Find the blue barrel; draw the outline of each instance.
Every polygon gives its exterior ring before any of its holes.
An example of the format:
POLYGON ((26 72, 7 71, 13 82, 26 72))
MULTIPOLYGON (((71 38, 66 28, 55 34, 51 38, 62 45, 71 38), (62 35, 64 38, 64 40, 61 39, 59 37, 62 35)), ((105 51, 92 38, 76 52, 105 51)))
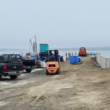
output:
POLYGON ((75 58, 75 63, 79 63, 79 57, 78 56, 74 56, 75 58))
POLYGON ((81 59, 79 56, 79 61, 80 63, 81 59))
POLYGON ((70 64, 74 64, 75 62, 75 57, 74 56, 70 56, 69 60, 70 58, 70 64))

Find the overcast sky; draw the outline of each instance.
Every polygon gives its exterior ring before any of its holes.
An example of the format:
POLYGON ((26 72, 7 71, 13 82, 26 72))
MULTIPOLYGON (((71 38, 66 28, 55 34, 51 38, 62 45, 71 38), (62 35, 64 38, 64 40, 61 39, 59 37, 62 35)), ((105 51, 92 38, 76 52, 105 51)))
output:
POLYGON ((38 44, 42 43, 46 43, 49 44, 50 48, 63 48, 78 47, 82 46, 89 47, 110 46, 110 1, 104 0, 71 0, 73 1, 65 0, 66 1, 61 0, 57 1, 51 0, 52 1, 47 0, 43 1, 44 0, 26 0, 22 1, 12 0, 0 0, 0 48, 29 48, 29 39, 35 35, 37 36, 37 40, 38 44))

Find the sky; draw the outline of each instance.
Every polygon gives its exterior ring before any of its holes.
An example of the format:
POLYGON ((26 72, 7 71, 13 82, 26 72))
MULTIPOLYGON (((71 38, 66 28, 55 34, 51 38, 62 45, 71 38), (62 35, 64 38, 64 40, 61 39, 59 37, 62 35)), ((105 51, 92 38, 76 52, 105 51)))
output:
POLYGON ((108 0, 44 0, 13 0, 0 0, 0 48, 9 48, 13 49, 20 48, 30 48, 30 46, 29 39, 36 35, 37 39, 38 47, 40 43, 44 43, 49 44, 50 49, 51 48, 65 48, 80 47, 84 46, 85 47, 95 47, 110 46, 110 1, 108 0))

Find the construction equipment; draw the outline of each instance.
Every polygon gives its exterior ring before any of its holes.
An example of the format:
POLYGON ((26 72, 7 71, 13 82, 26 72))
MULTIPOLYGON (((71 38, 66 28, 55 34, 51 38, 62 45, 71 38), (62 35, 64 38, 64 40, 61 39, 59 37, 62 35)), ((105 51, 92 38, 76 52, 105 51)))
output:
POLYGON ((46 75, 53 74, 59 74, 60 72, 60 59, 58 55, 58 50, 46 50, 47 55, 46 62, 46 75))
POLYGON ((86 49, 85 47, 81 47, 79 50, 79 56, 87 56, 86 49))

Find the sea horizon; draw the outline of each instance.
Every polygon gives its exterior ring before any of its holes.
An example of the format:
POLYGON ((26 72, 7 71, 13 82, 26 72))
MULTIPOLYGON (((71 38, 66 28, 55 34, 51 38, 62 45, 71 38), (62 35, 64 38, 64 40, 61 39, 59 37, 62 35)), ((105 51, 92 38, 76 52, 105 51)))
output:
MULTIPOLYGON (((24 49, 26 48, 0 48, 0 54, 14 54, 12 53, 19 54, 23 54, 24 55, 29 52, 33 53, 32 48, 28 49, 30 48, 24 49)), ((93 52, 94 53, 99 53, 103 56, 105 57, 109 57, 110 59, 110 46, 105 46, 101 47, 86 47, 87 51, 87 53, 93 52)), ((73 47, 69 48, 49 48, 52 49, 58 49, 59 50, 59 54, 62 56, 66 55, 64 54, 66 53, 70 53, 68 52, 75 54, 75 51, 78 55, 79 51, 79 48, 81 47, 73 47)), ((39 47, 37 50, 37 53, 39 53, 39 47)))

